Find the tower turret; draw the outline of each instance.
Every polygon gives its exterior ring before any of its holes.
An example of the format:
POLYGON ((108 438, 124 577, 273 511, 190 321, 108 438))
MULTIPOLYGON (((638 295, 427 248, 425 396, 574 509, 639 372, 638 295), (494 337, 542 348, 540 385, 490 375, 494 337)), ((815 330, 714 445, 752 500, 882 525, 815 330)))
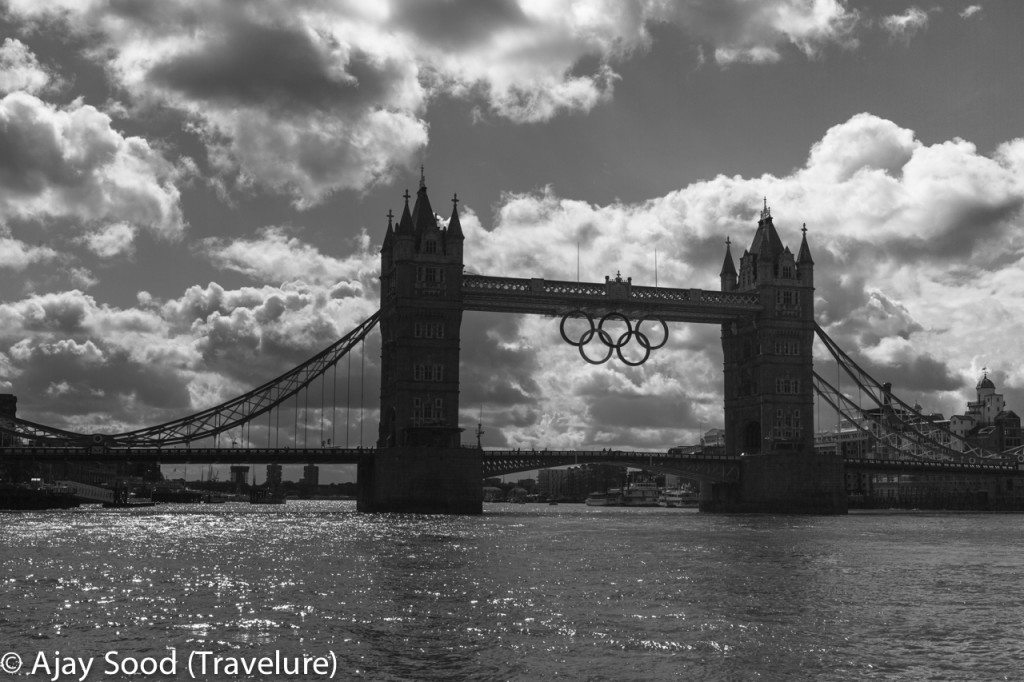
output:
POLYGON ((453 257, 458 257, 461 261, 463 244, 465 239, 462 229, 457 207, 458 201, 457 194, 453 194, 452 202, 453 206, 451 216, 444 234, 444 239, 445 253, 453 257))
POLYGON ((808 286, 813 286, 813 269, 814 263, 808 245, 806 236, 807 232, 806 223, 804 223, 801 231, 803 235, 796 262, 798 273, 798 277, 802 283, 808 286))
POLYGON ((731 253, 730 246, 731 242, 729 238, 726 239, 726 250, 722 269, 720 273, 721 291, 733 291, 737 286, 737 273, 731 253))

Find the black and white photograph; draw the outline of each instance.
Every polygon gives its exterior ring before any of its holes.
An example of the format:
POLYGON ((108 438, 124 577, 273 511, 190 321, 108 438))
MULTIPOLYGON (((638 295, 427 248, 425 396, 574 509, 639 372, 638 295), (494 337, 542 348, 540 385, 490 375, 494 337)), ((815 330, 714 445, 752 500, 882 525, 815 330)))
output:
POLYGON ((1018 0, 26 0, 0 0, 0 681, 209 680, 1014 680, 1024 676, 1024 7, 1018 0))

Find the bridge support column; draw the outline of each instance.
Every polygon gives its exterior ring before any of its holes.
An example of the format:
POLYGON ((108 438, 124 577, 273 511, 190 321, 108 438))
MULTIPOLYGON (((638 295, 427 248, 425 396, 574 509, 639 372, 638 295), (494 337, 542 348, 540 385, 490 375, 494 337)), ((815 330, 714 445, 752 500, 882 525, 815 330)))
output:
POLYGON ((700 511, 735 513, 839 514, 847 514, 847 497, 842 459, 838 456, 817 454, 813 452, 776 452, 768 454, 748 456, 740 460, 740 482, 723 484, 707 483, 701 487, 700 511))
POLYGON ((357 510, 361 512, 427 513, 450 514, 481 514, 483 497, 481 452, 474 449, 460 448, 395 447, 376 450, 375 454, 364 455, 358 464, 357 475, 358 495, 357 510))

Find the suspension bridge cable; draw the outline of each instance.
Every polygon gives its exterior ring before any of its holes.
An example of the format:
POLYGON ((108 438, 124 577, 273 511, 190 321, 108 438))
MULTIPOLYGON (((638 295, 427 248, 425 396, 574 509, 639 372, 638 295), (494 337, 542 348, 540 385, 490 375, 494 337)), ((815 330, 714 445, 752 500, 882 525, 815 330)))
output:
POLYGON ((364 399, 365 377, 364 369, 365 363, 365 340, 360 340, 360 368, 361 372, 360 385, 360 401, 359 424, 359 439, 360 447, 363 447, 363 419, 364 399))
POLYGON ((346 422, 346 449, 349 448, 350 442, 350 434, 351 430, 350 426, 351 416, 351 401, 350 396, 351 392, 352 364, 352 354, 348 352, 348 370, 346 394, 346 405, 347 409, 346 422))
POLYGON ((332 441, 335 445, 337 444, 336 435, 336 414, 337 382, 337 363, 334 363, 333 368, 332 399, 332 418, 331 425, 332 441))
POLYGON ((320 421, 320 443, 322 448, 325 444, 324 437, 324 417, 325 395, 325 378, 323 374, 320 376, 321 390, 320 421))
POLYGON ((276 413, 275 443, 275 447, 280 448, 280 443, 279 439, 280 437, 280 418, 281 408, 280 404, 275 407, 276 413))
POLYGON ((308 449, 308 389, 308 385, 303 389, 304 399, 303 419, 304 427, 304 432, 303 447, 308 449))
POLYGON ((295 394, 294 423, 293 426, 293 436, 292 447, 296 449, 298 445, 297 438, 298 408, 298 403, 299 397, 297 391, 295 394))
POLYGON ((267 443, 267 448, 270 449, 271 445, 271 434, 272 430, 271 426, 272 418, 272 410, 268 410, 267 414, 268 416, 268 420, 267 443))

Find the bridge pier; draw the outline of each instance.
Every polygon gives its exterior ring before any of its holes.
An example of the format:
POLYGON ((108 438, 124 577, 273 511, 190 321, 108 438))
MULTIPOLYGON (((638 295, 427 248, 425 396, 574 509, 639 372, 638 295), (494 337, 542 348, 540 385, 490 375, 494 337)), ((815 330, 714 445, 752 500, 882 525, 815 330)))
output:
POLYGON ((847 514, 847 496, 842 458, 834 455, 824 455, 811 452, 774 452, 767 454, 745 456, 740 459, 740 476, 738 482, 722 483, 702 483, 699 509, 703 512, 736 513, 835 514, 847 514))
POLYGON ((375 453, 362 456, 357 467, 357 511, 364 512, 420 513, 431 514, 481 514, 483 498, 481 450, 465 448, 412 447, 379 448, 375 453))

